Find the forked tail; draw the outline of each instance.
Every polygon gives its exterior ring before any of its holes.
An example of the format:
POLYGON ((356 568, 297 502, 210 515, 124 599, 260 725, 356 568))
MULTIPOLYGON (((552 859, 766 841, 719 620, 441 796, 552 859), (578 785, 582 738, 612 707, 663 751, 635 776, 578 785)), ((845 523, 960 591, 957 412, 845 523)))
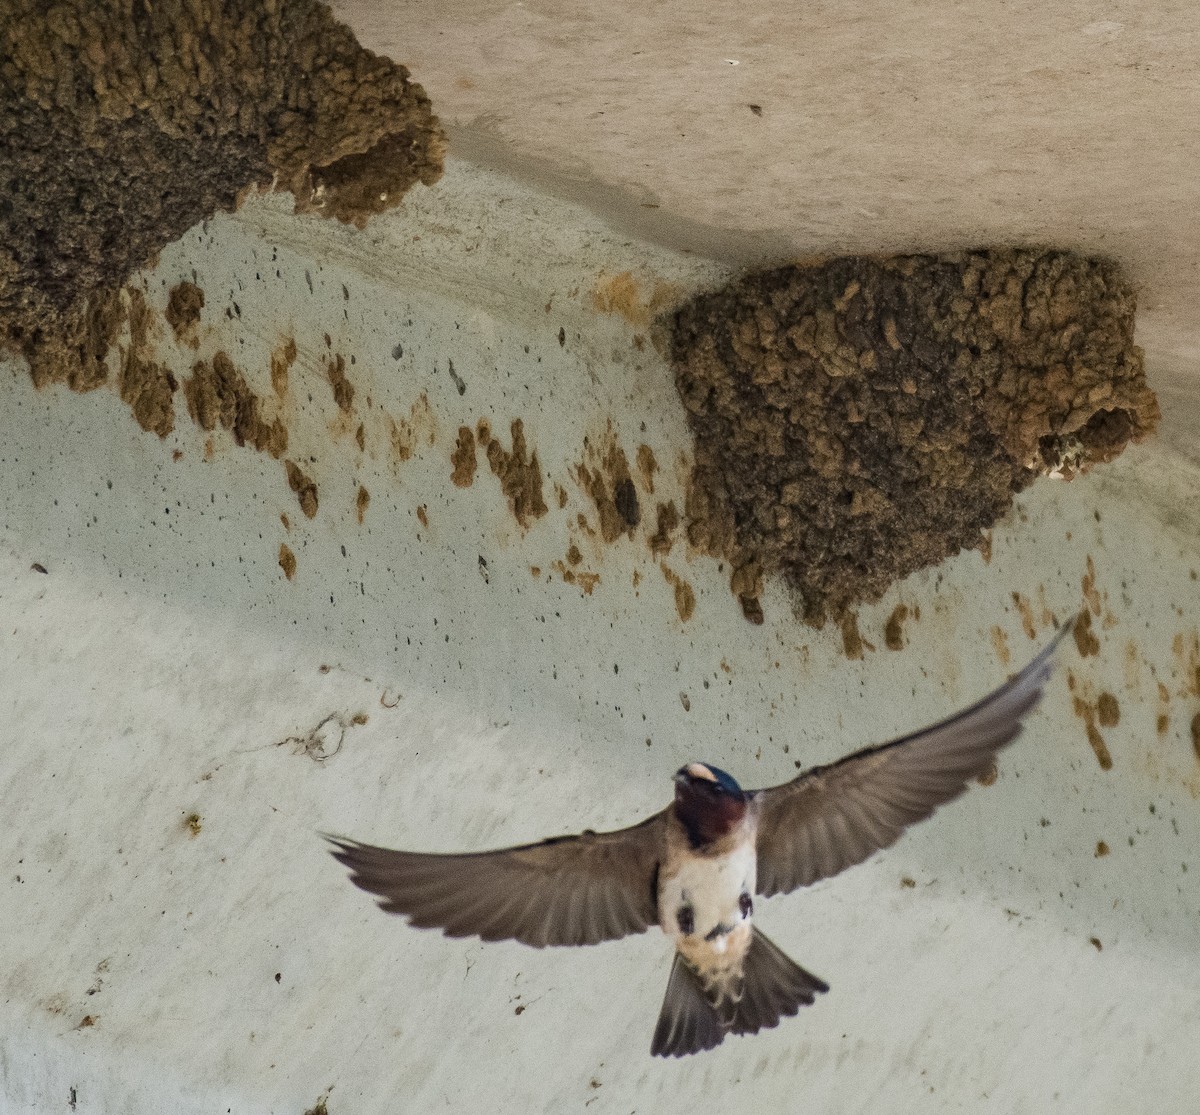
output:
POLYGON ((728 1033, 748 1034, 776 1026, 782 1017, 795 1015, 801 1006, 813 1004, 816 994, 826 992, 829 986, 797 964, 755 927, 746 956, 742 977, 731 994, 728 983, 706 987, 701 975, 677 952, 652 1042, 651 1055, 678 1057, 710 1049, 721 1043, 728 1033))

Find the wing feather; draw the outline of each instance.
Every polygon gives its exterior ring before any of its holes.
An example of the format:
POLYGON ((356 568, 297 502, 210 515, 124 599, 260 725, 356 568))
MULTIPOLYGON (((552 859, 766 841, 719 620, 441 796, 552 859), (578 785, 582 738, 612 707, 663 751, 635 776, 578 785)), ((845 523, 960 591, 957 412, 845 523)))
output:
POLYGON ((999 750, 1020 735, 1023 719, 1038 704, 1054 665, 1054 654, 1073 624, 1068 622, 1026 668, 1000 688, 967 709, 938 724, 877 747, 865 749, 829 766, 815 768, 784 784, 754 793, 759 805, 757 890, 765 896, 787 892, 841 872, 894 843, 908 826, 929 816, 937 807, 961 795, 971 780, 986 773, 999 750))
POLYGON ((349 868, 353 884, 378 896, 383 910, 406 917, 412 926, 441 929, 448 937, 478 936, 487 941, 513 939, 535 947, 594 944, 643 931, 658 921, 655 875, 665 845, 665 810, 630 828, 604 833, 589 832, 485 853, 443 854, 404 852, 331 837, 334 857, 349 868))

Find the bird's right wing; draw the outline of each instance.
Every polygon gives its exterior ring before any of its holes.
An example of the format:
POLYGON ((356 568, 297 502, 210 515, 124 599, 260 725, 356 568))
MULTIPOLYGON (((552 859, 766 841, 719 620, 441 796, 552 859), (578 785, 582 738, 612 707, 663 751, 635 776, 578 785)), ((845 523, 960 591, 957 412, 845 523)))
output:
POLYGON ((382 910, 406 916, 413 927, 439 928, 450 937, 477 936, 487 941, 513 939, 534 947, 553 945, 589 945, 643 931, 657 922, 657 870, 665 843, 666 810, 630 828, 604 833, 588 832, 490 852, 462 854, 407 853, 331 837, 334 857, 350 868, 353 884, 379 897, 382 910))
POLYGON ((1041 653, 1014 678, 972 706, 938 724, 877 747, 862 750, 828 766, 813 768, 787 783, 756 792, 759 805, 757 891, 764 896, 785 893, 841 872, 894 843, 908 826, 929 816, 937 807, 961 795, 970 781, 987 773, 997 752, 1020 734, 1023 719, 1038 702, 1053 668, 1053 655, 1072 624, 1067 623, 1041 653))

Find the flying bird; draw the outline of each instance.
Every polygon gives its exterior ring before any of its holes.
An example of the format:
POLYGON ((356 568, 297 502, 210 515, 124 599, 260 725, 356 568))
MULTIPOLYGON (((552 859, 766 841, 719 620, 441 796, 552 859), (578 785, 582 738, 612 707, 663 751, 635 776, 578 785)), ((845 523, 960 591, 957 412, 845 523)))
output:
POLYGON ((730 775, 710 764, 691 762, 675 773, 673 804, 635 826, 605 833, 587 832, 489 852, 453 854, 406 852, 330 837, 334 857, 350 869, 352 883, 377 896, 384 911, 406 916, 412 927, 441 929, 446 936, 519 941, 532 947, 593 945, 659 926, 674 942, 675 956, 650 1053, 677 1057, 714 1048, 729 1034, 751 1034, 776 1025, 829 989, 826 983, 794 962, 752 923, 756 899, 794 891, 863 862, 990 770, 997 752, 1020 734, 1023 720, 1039 701, 1068 623, 1025 669, 978 703, 929 728, 806 771, 786 784, 745 792, 730 775))

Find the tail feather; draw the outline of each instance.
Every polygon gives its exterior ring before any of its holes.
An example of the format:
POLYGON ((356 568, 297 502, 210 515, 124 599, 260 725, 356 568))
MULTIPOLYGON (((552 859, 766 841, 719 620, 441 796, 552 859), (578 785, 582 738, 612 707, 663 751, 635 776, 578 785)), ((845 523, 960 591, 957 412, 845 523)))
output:
POLYGON ((828 991, 828 985, 797 964, 755 927, 736 998, 730 997, 721 983, 706 984, 697 971, 677 952, 650 1049, 653 1056, 679 1057, 711 1049, 720 1044, 727 1034, 750 1034, 776 1026, 783 1017, 797 1014, 801 1006, 813 1004, 816 994, 828 991))
POLYGON ((798 965, 767 937, 755 927, 745 962, 743 992, 730 1031, 736 1034, 749 1034, 776 1026, 783 1017, 797 1014, 800 1007, 814 1004, 816 993, 825 993, 829 989, 827 984, 798 965))
POLYGON ((726 1030, 708 997, 696 971, 677 952, 652 1042, 651 1052, 653 1056, 678 1057, 711 1049, 724 1040, 726 1030))

